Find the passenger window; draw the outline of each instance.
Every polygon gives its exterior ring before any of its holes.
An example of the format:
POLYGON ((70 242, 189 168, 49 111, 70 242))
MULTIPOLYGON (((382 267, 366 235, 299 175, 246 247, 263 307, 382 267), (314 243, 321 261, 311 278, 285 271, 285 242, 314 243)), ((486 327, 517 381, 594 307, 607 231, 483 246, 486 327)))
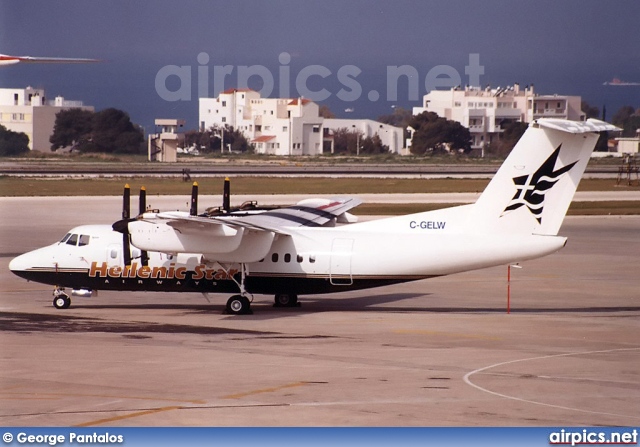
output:
POLYGON ((112 259, 116 259, 118 256, 118 251, 116 249, 112 249, 110 252, 110 256, 112 259))
POLYGON ((88 245, 90 240, 90 236, 88 235, 80 235, 78 246, 84 246, 88 245))
POLYGON ((309 257, 309 261, 310 263, 314 263, 316 262, 316 258, 315 255, 310 255, 309 257))
POLYGON ((301 255, 297 255, 297 261, 298 263, 302 263, 303 261, 303 256, 301 255))
POLYGON ((77 246, 78 236, 77 234, 72 234, 68 240, 66 242, 67 244, 75 246, 76 244, 77 246))
POLYGON ((291 255, 288 253, 284 255, 284 261, 285 263, 289 263, 291 260, 291 255))
POLYGON ((68 233, 61 239, 60 243, 63 243, 67 241, 71 235, 71 233, 68 233))
POLYGON ((277 253, 273 253, 272 256, 272 262, 278 262, 278 255, 277 253))

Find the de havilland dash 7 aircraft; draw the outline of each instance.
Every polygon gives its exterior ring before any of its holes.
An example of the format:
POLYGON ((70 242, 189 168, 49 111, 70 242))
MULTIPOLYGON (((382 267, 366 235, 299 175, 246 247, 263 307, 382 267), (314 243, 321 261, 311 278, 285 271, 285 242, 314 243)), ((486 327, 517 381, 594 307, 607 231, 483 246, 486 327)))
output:
POLYGON ((64 288, 71 288, 74 295, 89 296, 96 290, 187 292, 232 293, 225 308, 231 314, 249 314, 254 294, 274 294, 276 306, 296 306, 300 295, 329 293, 369 288, 435 277, 538 258, 558 251, 567 243, 558 233, 600 132, 619 130, 610 124, 595 120, 578 122, 556 119, 538 119, 530 125, 475 204, 357 223, 349 211, 361 202, 357 198, 306 199, 293 206, 270 209, 231 209, 227 203, 217 212, 197 214, 197 191, 192 197, 191 211, 187 212, 148 210, 141 193, 140 215, 129 217, 128 192, 126 188, 122 219, 112 225, 76 227, 55 244, 26 253, 12 260, 9 267, 13 273, 29 280, 54 285, 54 305, 58 308, 69 308, 70 299, 64 288))

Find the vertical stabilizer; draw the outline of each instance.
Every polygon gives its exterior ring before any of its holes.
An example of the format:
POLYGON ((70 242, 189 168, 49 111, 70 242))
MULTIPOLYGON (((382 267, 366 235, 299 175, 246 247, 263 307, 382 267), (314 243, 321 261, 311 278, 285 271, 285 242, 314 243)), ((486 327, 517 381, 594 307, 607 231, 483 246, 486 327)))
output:
POLYGON ((535 234, 556 235, 559 230, 598 139, 598 132, 619 130, 618 128, 602 121, 592 120, 581 122, 557 119, 540 119, 533 122, 518 142, 474 206, 468 223, 475 231, 491 233, 501 232, 535 234))

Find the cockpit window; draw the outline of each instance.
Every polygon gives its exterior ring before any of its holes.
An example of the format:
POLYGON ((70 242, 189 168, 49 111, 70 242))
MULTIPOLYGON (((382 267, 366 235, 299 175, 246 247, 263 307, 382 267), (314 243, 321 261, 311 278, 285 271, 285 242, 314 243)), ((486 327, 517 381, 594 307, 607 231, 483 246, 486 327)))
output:
POLYGON ((83 246, 88 245, 90 240, 90 236, 88 235, 80 235, 78 243, 78 246, 83 246))
POLYGON ((71 233, 68 233, 61 239, 60 243, 63 243, 67 241, 71 235, 71 233))
POLYGON ((77 246, 78 236, 77 234, 73 234, 67 239, 66 244, 77 246))

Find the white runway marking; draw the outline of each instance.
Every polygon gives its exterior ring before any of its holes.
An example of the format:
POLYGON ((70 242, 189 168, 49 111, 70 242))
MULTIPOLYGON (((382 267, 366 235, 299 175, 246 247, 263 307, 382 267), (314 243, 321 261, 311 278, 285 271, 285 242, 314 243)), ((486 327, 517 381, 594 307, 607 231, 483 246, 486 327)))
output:
POLYGON ((521 359, 503 362, 477 369, 466 374, 463 379, 465 383, 481 391, 500 397, 521 402, 559 409, 591 414, 603 415, 628 418, 636 420, 640 420, 640 416, 634 416, 588 410, 557 405, 525 399, 507 395, 489 390, 473 383, 470 379, 472 375, 505 365, 523 362, 546 359, 573 356, 616 352, 633 351, 638 351, 640 348, 636 347, 634 348, 626 348, 606 350, 566 353, 521 359))

